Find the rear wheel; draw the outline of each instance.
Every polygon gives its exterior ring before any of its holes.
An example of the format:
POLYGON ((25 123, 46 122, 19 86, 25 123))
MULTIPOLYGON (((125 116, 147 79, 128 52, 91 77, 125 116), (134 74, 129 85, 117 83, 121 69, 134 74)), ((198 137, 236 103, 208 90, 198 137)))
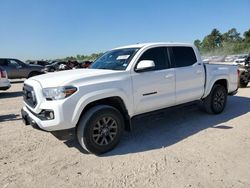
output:
POLYGON ((221 85, 214 85, 209 95, 205 98, 203 102, 205 109, 208 113, 218 114, 222 112, 224 109, 226 105, 227 99, 227 92, 225 87, 221 85))
POLYGON ((92 108, 85 113, 81 118, 78 125, 77 130, 77 137, 80 144, 85 150, 91 153, 97 154, 101 154, 111 150, 118 144, 121 136, 124 129, 124 121, 123 117, 119 111, 113 107, 106 105, 99 105, 92 108))

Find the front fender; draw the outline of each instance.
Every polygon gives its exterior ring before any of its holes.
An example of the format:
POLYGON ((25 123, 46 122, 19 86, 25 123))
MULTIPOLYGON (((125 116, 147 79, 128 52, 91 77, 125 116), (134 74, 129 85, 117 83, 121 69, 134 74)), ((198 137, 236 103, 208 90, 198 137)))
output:
POLYGON ((82 112, 87 105, 95 101, 111 97, 120 97, 123 101, 127 110, 129 115, 132 114, 132 107, 133 101, 130 101, 129 96, 128 97, 122 89, 112 88, 111 89, 107 89, 99 90, 87 93, 87 94, 82 96, 78 101, 73 114, 72 121, 75 125, 76 125, 80 117, 82 112))

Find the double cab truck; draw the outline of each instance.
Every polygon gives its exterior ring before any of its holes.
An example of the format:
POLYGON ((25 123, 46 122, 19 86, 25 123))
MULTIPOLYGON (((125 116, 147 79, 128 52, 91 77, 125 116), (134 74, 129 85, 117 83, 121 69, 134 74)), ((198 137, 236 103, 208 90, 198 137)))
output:
POLYGON ((24 106, 22 109, 22 116, 26 124, 30 124, 38 127, 43 130, 50 131, 55 131, 75 128, 76 132, 77 138, 82 148, 91 153, 98 155, 106 152, 112 149, 118 144, 124 130, 130 130, 131 120, 136 116, 150 112, 196 101, 201 101, 206 111, 213 114, 218 114, 222 112, 226 105, 228 95, 236 94, 238 87, 238 73, 237 66, 233 65, 226 65, 206 64, 202 61, 199 53, 196 47, 190 44, 176 43, 146 43, 120 47, 107 52, 93 63, 89 69, 82 69, 65 71, 37 76, 31 78, 25 81, 23 89, 24 95, 24 106))

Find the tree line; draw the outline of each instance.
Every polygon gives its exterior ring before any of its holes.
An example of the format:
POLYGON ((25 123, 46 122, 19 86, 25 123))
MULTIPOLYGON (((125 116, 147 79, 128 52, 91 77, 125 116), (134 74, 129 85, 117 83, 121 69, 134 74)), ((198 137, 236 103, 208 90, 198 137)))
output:
POLYGON ((194 41, 195 46, 200 50, 201 54, 206 55, 224 55, 235 54, 246 53, 250 53, 250 29, 244 32, 242 37, 235 27, 233 28, 224 33, 222 33, 217 29, 216 28, 211 31, 211 33, 204 37, 202 41, 198 39, 194 41))
MULTIPOLYGON (((242 37, 240 32, 238 32, 236 28, 232 28, 227 31, 228 32, 222 33, 217 29, 215 27, 211 32, 211 33, 205 36, 202 41, 198 39, 194 41, 195 46, 199 49, 202 55, 224 55, 235 54, 246 53, 250 53, 250 29, 244 32, 242 37)), ((104 54, 102 52, 100 53, 93 53, 90 55, 81 55, 79 54, 75 56, 71 56, 61 59, 64 60, 73 60, 84 61, 88 60, 89 61, 94 61, 99 57, 104 54)))
POLYGON ((66 61, 70 60, 85 61, 93 61, 97 59, 99 57, 103 55, 102 51, 101 53, 93 53, 90 55, 81 55, 79 54, 75 56, 71 56, 61 59, 66 61))

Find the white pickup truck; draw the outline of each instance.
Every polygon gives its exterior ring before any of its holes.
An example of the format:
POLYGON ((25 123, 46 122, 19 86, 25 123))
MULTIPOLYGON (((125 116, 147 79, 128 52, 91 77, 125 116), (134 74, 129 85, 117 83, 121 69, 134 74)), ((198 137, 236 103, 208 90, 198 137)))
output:
POLYGON ((37 126, 42 130, 53 131, 75 128, 78 140, 81 146, 89 152, 96 154, 100 154, 108 151, 114 148, 118 143, 124 130, 130 130, 131 119, 135 116, 149 112, 195 101, 202 101, 207 112, 216 114, 220 113, 224 110, 227 99, 227 95, 236 93, 238 88, 238 79, 237 66, 231 65, 216 65, 204 64, 197 49, 193 45, 178 43, 148 43, 146 44, 139 44, 117 48, 107 52, 93 63, 89 69, 80 69, 47 74, 33 77, 25 81, 23 89, 24 95, 24 106, 22 109, 22 116, 25 123, 37 126))

